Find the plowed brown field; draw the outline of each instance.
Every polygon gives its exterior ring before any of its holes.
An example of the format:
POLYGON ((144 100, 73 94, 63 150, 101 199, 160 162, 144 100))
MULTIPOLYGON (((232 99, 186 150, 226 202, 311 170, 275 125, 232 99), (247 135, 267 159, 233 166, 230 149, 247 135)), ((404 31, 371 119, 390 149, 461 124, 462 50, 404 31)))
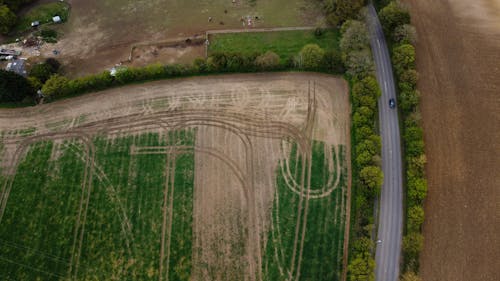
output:
POLYGON ((429 191, 425 206, 426 220, 424 227, 425 246, 421 258, 421 273, 425 281, 443 280, 464 281, 482 280, 487 281, 500 280, 500 171, 500 4, 499 0, 489 1, 442 0, 436 1, 407 0, 419 35, 417 47, 417 67, 421 74, 419 85, 422 95, 422 113, 428 161, 427 169, 429 191))

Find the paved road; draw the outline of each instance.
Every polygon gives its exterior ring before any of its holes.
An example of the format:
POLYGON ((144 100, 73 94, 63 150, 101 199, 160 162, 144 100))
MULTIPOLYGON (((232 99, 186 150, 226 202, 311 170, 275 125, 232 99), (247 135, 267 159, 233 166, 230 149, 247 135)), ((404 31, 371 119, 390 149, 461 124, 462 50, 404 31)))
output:
POLYGON ((394 281, 398 280, 399 274, 399 264, 401 248, 402 234, 402 218, 403 214, 402 203, 402 163, 400 133, 398 119, 398 113, 396 109, 391 109, 388 102, 390 98, 396 99, 396 94, 393 73, 388 49, 380 23, 373 5, 369 5, 369 28, 371 44, 375 61, 377 79, 382 90, 382 95, 379 101, 379 110, 380 128, 382 140, 382 167, 385 177, 381 193, 380 201, 379 220, 377 239, 383 241, 378 243, 376 249, 376 258, 375 281, 394 281))

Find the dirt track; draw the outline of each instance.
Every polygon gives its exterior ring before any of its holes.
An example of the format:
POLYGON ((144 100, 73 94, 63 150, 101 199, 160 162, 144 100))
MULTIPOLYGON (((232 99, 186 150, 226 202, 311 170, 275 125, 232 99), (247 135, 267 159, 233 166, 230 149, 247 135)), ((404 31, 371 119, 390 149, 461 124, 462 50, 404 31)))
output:
MULTIPOLYGON (((8 174, 14 174, 16 165, 29 144, 38 140, 40 135, 45 139, 84 137, 90 139, 97 134, 112 137, 149 132, 165 133, 169 130, 176 131, 183 128, 196 128, 195 161, 194 238, 193 244, 196 250, 193 260, 193 280, 225 280, 229 279, 260 280, 262 249, 270 226, 269 219, 274 195, 275 172, 283 155, 280 141, 295 139, 300 146, 307 147, 312 139, 323 141, 330 145, 349 145, 349 106, 346 81, 331 76, 317 74, 275 73, 267 74, 213 76, 162 81, 115 89, 30 108, 0 110, 0 131, 5 132, 3 141, 5 145, 2 164, 8 174), (30 129, 32 137, 23 136, 18 131, 30 129), (244 249, 233 248, 244 240, 244 249)), ((169 237, 172 225, 172 202, 164 204, 163 237, 169 237)), ((172 147, 152 147, 150 153, 166 153, 175 158, 175 154, 186 148, 172 147)), ((169 241, 162 239, 160 264, 169 259, 169 241)), ((7 185, 0 190, 0 209, 4 208, 11 188, 7 185)), ((126 213, 119 214, 123 224, 122 229, 126 239, 130 229, 126 213)), ((173 192, 174 185, 167 180, 166 195, 173 192)), ((103 178, 95 163, 91 163, 98 178, 103 178)), ((148 153, 134 147, 132 153, 148 153)), ((168 171, 176 169, 174 164, 169 164, 168 171)), ((113 187, 109 185, 110 195, 114 194, 113 187)), ((76 277, 78 264, 76 255, 75 273, 76 277)), ((165 197, 165 203, 172 199, 165 197)), ((298 231, 302 224, 297 224, 298 231)))
POLYGON ((417 47, 417 65, 421 75, 419 85, 422 95, 422 114, 428 162, 427 168, 429 191, 425 206, 426 220, 424 227, 425 246, 421 258, 421 272, 424 280, 489 281, 500 280, 500 208, 498 204, 500 200, 500 94, 500 1, 486 1, 444 0, 436 1, 406 0, 410 5, 412 14, 419 36, 417 47))

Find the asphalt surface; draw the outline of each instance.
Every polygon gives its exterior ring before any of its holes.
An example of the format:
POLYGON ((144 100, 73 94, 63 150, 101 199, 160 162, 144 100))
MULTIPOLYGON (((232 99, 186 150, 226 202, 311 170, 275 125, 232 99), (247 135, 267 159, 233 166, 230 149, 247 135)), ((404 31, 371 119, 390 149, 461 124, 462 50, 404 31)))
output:
POLYGON ((376 249, 375 281, 397 281, 399 276, 399 265, 401 249, 403 212, 402 203, 402 165, 400 133, 397 108, 391 109, 388 102, 392 98, 396 100, 395 84, 389 52, 382 28, 373 5, 370 5, 368 23, 371 45, 375 61, 377 79, 382 90, 382 94, 379 103, 380 132, 382 139, 382 166, 384 177, 379 203, 380 209, 378 215, 378 229, 376 249))

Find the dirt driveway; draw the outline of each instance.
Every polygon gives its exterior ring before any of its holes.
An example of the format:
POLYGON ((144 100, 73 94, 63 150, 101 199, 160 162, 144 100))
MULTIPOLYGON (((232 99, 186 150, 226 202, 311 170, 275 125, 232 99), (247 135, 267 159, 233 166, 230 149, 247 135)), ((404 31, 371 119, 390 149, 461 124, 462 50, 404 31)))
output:
POLYGON ((421 258, 421 273, 425 281, 451 280, 458 281, 489 281, 500 280, 500 171, 500 1, 482 0, 472 1, 456 0, 424 1, 420 0, 406 0, 410 7, 419 36, 417 47, 417 66, 421 75, 419 87, 422 93, 422 112, 428 161, 427 170, 429 185, 429 191, 425 206, 426 220, 424 227, 425 246, 421 258))

